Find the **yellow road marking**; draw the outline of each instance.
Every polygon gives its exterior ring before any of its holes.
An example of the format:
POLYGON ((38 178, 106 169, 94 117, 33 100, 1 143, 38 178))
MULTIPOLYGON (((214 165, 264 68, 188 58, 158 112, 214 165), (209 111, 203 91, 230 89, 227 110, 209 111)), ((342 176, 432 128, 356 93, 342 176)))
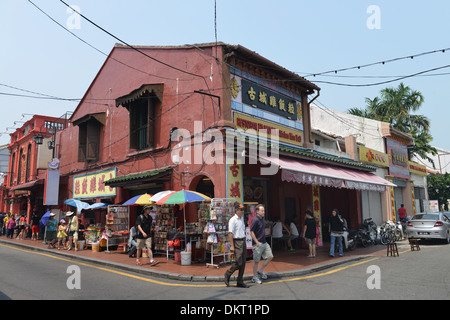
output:
MULTIPOLYGON (((134 275, 127 273, 114 270, 90 264, 76 261, 78 265, 80 265, 108 272, 143 281, 166 286, 185 287, 197 287, 201 288, 210 287, 223 287, 226 285, 222 284, 213 285, 211 284, 206 285, 194 284, 178 284, 166 282, 150 279, 140 276, 134 275)), ((332 274, 357 266, 377 260, 382 257, 376 257, 371 259, 359 262, 346 266, 331 270, 326 272, 310 275, 293 278, 269 281, 262 283, 267 285, 277 283, 297 281, 314 278, 320 277, 332 274)), ((6 247, 12 249, 24 252, 36 254, 48 257, 59 260, 73 263, 75 261, 65 258, 59 257, 49 254, 33 251, 22 249, 8 245, 0 244, 0 246, 6 247)), ((406 250, 398 253, 404 253, 410 250, 406 250)))

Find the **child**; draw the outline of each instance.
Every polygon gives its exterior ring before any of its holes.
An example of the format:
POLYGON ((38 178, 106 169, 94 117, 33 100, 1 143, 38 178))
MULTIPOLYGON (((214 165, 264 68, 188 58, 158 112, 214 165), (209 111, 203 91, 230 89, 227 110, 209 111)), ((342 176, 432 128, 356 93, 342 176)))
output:
POLYGON ((67 227, 64 219, 61 219, 58 228, 57 238, 58 240, 57 249, 60 250, 60 244, 62 243, 64 249, 67 235, 66 230, 67 227))

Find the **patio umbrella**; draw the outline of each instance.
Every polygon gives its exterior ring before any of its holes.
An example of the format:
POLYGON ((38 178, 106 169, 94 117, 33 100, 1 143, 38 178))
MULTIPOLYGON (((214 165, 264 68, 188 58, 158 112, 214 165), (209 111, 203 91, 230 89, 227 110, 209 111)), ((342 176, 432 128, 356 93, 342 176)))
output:
POLYGON ((88 209, 89 205, 90 207, 89 203, 84 202, 77 199, 75 199, 71 198, 73 199, 68 199, 64 201, 64 203, 70 206, 76 207, 77 209, 77 214, 78 214, 84 209, 88 209))
POLYGON ((150 204, 150 202, 149 200, 152 195, 146 193, 144 194, 138 195, 130 199, 123 203, 123 205, 145 205, 150 204))
POLYGON ((170 194, 175 193, 175 191, 169 190, 165 190, 167 191, 162 191, 157 193, 151 197, 150 197, 149 201, 154 202, 156 202, 160 200, 164 197, 170 194))
POLYGON ((48 211, 41 217, 40 221, 40 225, 43 227, 45 227, 47 223, 50 216, 50 210, 48 211))
MULTIPOLYGON (((193 191, 183 189, 177 192, 170 193, 162 198, 155 203, 160 205, 165 204, 181 204, 193 202, 205 201, 209 201, 212 199, 207 196, 203 194, 193 191)), ((184 226, 185 244, 187 245, 186 222, 185 211, 185 207, 183 207, 184 222, 184 226)))
POLYGON ((93 210, 99 208, 105 207, 108 205, 105 203, 95 203, 91 205, 90 204, 88 208, 85 209, 89 210, 93 210))

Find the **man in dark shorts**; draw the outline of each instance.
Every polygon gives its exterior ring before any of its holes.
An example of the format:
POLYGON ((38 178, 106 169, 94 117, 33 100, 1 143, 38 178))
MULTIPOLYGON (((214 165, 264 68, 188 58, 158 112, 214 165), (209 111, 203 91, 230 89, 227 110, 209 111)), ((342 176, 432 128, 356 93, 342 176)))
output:
POLYGON ((152 245, 151 231, 153 218, 149 214, 152 209, 152 206, 148 205, 144 207, 144 213, 140 215, 137 219, 136 224, 137 228, 136 233, 137 231, 137 243, 136 245, 137 249, 136 258, 137 256, 136 265, 142 265, 140 259, 143 248, 147 247, 149 259, 150 259, 150 264, 156 264, 157 262, 153 260, 152 245))

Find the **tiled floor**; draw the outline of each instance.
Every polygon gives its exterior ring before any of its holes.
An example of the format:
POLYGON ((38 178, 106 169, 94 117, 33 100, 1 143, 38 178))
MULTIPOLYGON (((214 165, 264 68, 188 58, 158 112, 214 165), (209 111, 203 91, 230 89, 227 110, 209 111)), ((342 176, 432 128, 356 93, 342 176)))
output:
MULTIPOLYGON (((317 249, 317 258, 307 258, 308 249, 297 249, 296 252, 278 251, 274 251, 274 258, 270 264, 266 267, 265 273, 296 270, 321 264, 327 262, 343 259, 338 257, 332 258, 328 256, 329 244, 325 243, 324 247, 317 249)), ((150 266, 148 257, 140 259, 143 264, 140 268, 154 268, 166 272, 190 275, 213 276, 223 275, 225 271, 229 268, 230 264, 223 264, 218 268, 210 266, 208 268, 205 264, 210 262, 210 258, 205 261, 192 261, 191 265, 185 266, 171 259, 167 260, 165 256, 154 256, 160 263, 155 266, 150 266)), ((128 254, 121 253, 117 251, 105 252, 107 251, 94 252, 90 249, 75 252, 72 248, 72 251, 60 250, 62 252, 69 254, 134 266, 136 266, 135 262, 135 258, 129 258, 128 254)), ((386 246, 380 245, 366 247, 357 247, 354 251, 348 252, 344 252, 344 258, 350 256, 373 255, 386 255, 386 246)), ((5 246, 8 243, 18 243, 30 246, 44 248, 49 248, 41 241, 32 241, 29 239, 22 240, 8 239, 1 235, 0 239, 5 246)), ((248 260, 245 269, 245 275, 251 275, 253 260, 248 260)), ((50 251, 59 251, 56 249, 50 249, 50 251)))

